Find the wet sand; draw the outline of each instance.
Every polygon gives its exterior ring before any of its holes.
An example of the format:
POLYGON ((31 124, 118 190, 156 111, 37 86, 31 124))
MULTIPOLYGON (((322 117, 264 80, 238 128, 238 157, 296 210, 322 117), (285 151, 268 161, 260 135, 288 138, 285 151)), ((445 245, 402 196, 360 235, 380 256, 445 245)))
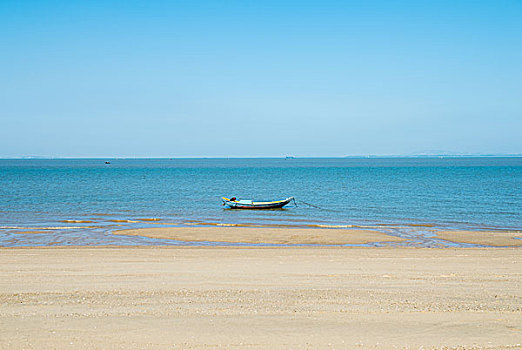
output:
POLYGON ((86 246, 93 245, 129 245, 133 246, 146 245, 210 245, 334 245, 379 246, 444 247, 522 247, 522 231, 485 228, 473 230, 467 229, 450 229, 439 227, 430 224, 357 226, 347 225, 296 224, 292 225, 243 223, 238 224, 207 222, 187 222, 183 223, 163 222, 156 218, 133 219, 117 219, 100 222, 96 225, 76 219, 62 220, 67 223, 75 222, 87 225, 77 226, 0 226, 0 247, 51 245, 49 244, 86 246))
MULTIPOLYGON (((339 229, 315 228, 304 228, 246 227, 159 227, 117 230, 112 233, 116 235, 138 236, 159 239, 166 239, 189 242, 200 242, 204 241, 211 242, 260 244, 306 244, 329 245, 357 245, 373 243, 402 243, 407 245, 411 243, 408 239, 390 235, 380 231, 368 229, 347 228, 339 229)), ((462 230, 432 230, 437 238, 447 242, 471 244, 494 247, 517 247, 522 246, 522 232, 517 230, 510 231, 506 230, 482 230, 478 231, 462 230)))
POLYGON ((101 248, 84 247, 80 248, 24 248, 0 249, 0 349, 101 349, 359 349, 434 348, 483 349, 519 349, 522 342, 522 262, 520 249, 310 248, 101 248))
POLYGON ((437 237, 449 241, 457 243, 467 243, 498 247, 515 247, 522 246, 522 231, 507 231, 503 230, 493 231, 479 231, 453 230, 451 231, 443 231, 437 232, 437 237))
POLYGON ((393 236, 374 230, 348 229, 299 229, 264 227, 257 228, 249 227, 157 227, 153 228, 147 228, 120 230, 112 234, 121 235, 140 236, 159 239, 168 239, 193 242, 204 241, 236 243, 267 244, 311 244, 332 245, 355 244, 363 244, 381 242, 399 242, 406 241, 402 238, 393 236))
POLYGON ((50 231, 40 230, 24 230, 20 231, 7 231, 14 234, 48 234, 49 232, 50 231))

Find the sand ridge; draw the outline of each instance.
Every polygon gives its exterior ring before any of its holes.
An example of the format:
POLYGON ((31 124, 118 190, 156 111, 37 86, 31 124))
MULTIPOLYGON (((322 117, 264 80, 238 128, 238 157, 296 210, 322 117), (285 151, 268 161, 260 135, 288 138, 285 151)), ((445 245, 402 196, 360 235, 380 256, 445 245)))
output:
POLYGON ((332 245, 355 244, 363 244, 381 242, 403 242, 405 239, 374 230, 350 229, 310 229, 259 227, 155 227, 151 228, 130 229, 114 231, 113 234, 120 235, 133 235, 159 239, 169 239, 181 241, 205 241, 261 244, 259 243, 272 244, 311 244, 332 245))

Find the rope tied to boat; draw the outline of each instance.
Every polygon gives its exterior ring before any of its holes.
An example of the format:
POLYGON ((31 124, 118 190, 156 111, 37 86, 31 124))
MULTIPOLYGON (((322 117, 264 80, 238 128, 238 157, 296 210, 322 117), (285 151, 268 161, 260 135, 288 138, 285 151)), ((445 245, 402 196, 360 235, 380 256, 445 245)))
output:
MULTIPOLYGON (((323 208, 307 202, 305 202, 301 200, 300 199, 300 203, 304 204, 310 207, 318 209, 323 209, 328 210, 325 208, 323 208)), ((295 198, 294 201, 295 203, 295 198)), ((297 207, 297 204, 296 205, 297 207)))
MULTIPOLYGON (((336 212, 340 212, 340 211, 328 208, 321 207, 304 201, 300 200, 299 201, 300 204, 304 204, 312 208, 318 209, 320 210, 336 212)), ((294 197, 294 203, 297 208, 297 204, 294 197)))

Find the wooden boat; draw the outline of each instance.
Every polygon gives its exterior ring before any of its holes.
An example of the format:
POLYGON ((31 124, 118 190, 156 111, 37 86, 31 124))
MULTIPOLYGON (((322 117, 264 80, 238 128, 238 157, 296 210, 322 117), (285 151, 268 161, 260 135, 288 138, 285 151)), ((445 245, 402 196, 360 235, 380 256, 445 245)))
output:
POLYGON ((238 200, 235 198, 230 198, 222 197, 223 206, 232 209, 272 209, 281 208, 288 204, 293 200, 295 201, 294 197, 290 197, 283 200, 273 201, 264 201, 242 200, 238 200))

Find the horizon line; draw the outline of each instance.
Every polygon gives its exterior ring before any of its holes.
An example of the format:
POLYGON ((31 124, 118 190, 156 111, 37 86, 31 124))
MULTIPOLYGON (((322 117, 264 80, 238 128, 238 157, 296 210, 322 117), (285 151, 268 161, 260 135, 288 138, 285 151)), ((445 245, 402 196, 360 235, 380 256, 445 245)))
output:
POLYGON ((380 158, 467 158, 478 158, 482 157, 487 158, 517 158, 522 157, 522 153, 498 154, 426 154, 396 155, 378 155, 374 154, 366 155, 327 156, 294 156, 290 155, 274 156, 158 156, 102 156, 69 157, 53 156, 31 156, 9 157, 0 157, 0 159, 7 160, 39 160, 82 159, 343 159, 350 158, 357 159, 380 158))

